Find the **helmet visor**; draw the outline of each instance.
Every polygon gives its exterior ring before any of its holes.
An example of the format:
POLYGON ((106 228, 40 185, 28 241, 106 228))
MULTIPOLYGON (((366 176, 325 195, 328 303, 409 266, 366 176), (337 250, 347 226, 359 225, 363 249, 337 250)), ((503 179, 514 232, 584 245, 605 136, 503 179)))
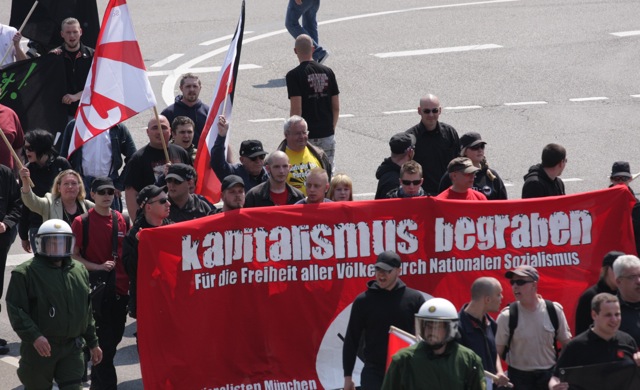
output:
POLYGON ((74 235, 68 234, 44 234, 36 237, 36 249, 39 254, 51 257, 67 257, 71 255, 75 241, 74 235))

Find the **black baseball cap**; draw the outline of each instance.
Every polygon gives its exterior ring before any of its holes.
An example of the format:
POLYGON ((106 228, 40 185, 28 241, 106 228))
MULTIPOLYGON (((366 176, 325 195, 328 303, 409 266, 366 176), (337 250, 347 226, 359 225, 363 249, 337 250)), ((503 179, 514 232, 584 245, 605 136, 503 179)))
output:
POLYGON ((176 179, 182 182, 193 179, 195 176, 195 169, 191 166, 187 164, 181 163, 177 163, 169 165, 168 172, 165 178, 167 179, 172 178, 176 179))
POLYGON ((382 269, 386 271, 390 271, 394 268, 399 268, 401 265, 401 260, 399 256, 396 252, 392 251, 386 251, 379 254, 374 267, 382 269))
POLYGON ((630 178, 632 177, 630 169, 630 165, 628 162, 624 161, 618 161, 613 163, 610 177, 625 177, 630 178))
POLYGON ((415 146, 416 140, 415 136, 412 134, 410 134, 403 132, 396 134, 392 136, 389 142, 390 147, 392 154, 402 154, 406 152, 410 148, 415 146))
POLYGON ((466 133, 460 137, 460 143, 461 149, 475 146, 479 144, 486 144, 486 142, 482 140, 480 134, 476 132, 470 132, 466 133))
POLYGON ((148 185, 141 190, 138 194, 136 200, 139 207, 143 207, 149 200, 159 195, 166 190, 166 187, 159 187, 155 185, 148 185))
POLYGON ((107 177, 96 177, 91 184, 91 190, 92 192, 96 192, 103 189, 114 189, 115 191, 115 187, 111 178, 107 177))
POLYGON ((528 277, 537 282, 539 279, 539 275, 538 271, 533 266, 523 265, 516 268, 505 273, 505 278, 512 279, 514 275, 516 275, 524 277, 528 277))
POLYGON ((263 148, 261 141, 257 140, 246 140, 241 143, 240 148, 240 156, 245 157, 252 158, 257 156, 264 155, 268 154, 263 148))
POLYGON ((244 182, 242 178, 236 175, 227 175, 223 180, 221 184, 221 190, 224 191, 227 189, 239 184, 243 186, 243 189, 245 185, 244 182))

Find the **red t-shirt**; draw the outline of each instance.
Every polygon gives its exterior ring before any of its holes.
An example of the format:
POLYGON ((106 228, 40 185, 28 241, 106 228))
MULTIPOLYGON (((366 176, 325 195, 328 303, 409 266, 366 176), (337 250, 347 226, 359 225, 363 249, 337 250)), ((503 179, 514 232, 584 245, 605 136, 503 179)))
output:
MULTIPOLYGON (((107 261, 112 259, 112 215, 104 216, 97 213, 94 209, 89 209, 89 243, 84 258, 89 261, 98 264, 102 264, 107 261)), ((129 283, 129 279, 126 273, 122 259, 122 243, 127 231, 126 222, 123 216, 117 212, 118 220, 118 259, 116 259, 116 293, 120 295, 128 295, 129 283)), ((71 227, 76 239, 75 246, 82 251, 83 237, 82 216, 78 216, 74 220, 71 227)))
MULTIPOLYGON (((18 117, 14 111, 10 108, 1 104, 0 105, 0 127, 14 150, 21 149, 24 145, 24 133, 18 117)), ((5 142, 1 142, 0 139, 0 164, 7 166, 12 169, 14 165, 13 157, 5 142)))
POLYGON ((461 193, 453 191, 451 187, 436 196, 436 199, 442 199, 465 200, 487 200, 485 195, 477 191, 470 189, 465 192, 467 193, 461 193))
POLYGON ((276 206, 281 205, 285 205, 287 204, 288 196, 288 190, 285 186, 285 190, 281 193, 276 193, 272 191, 270 191, 270 195, 271 199, 274 203, 276 206))

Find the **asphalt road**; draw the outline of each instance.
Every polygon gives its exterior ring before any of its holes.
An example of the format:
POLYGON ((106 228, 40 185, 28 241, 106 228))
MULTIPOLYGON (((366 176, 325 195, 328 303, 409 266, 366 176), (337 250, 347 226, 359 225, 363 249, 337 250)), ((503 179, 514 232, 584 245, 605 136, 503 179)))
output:
MULTIPOLYGON (((337 131, 337 170, 353 177, 355 193, 369 199, 376 188, 375 169, 387 154, 389 137, 414 125, 419 121, 416 108, 420 97, 430 92, 438 95, 445 110, 439 119, 454 126, 460 134, 470 131, 480 132, 487 143, 486 155, 489 163, 507 183, 510 198, 519 198, 524 175, 530 165, 539 162, 542 146, 553 141, 567 147, 569 163, 563 175, 568 194, 607 187, 611 164, 618 159, 630 161, 632 169, 639 170, 640 81, 638 77, 640 42, 640 3, 634 0, 504 0, 500 1, 420 0, 393 1, 373 0, 352 2, 323 2, 319 14, 320 43, 332 53, 326 64, 334 70, 340 87, 341 117, 337 131)), ((188 71, 198 72, 203 83, 201 99, 210 104, 217 75, 211 68, 220 66, 240 11, 240 0, 192 1, 138 0, 128 4, 160 110, 173 101, 179 75, 188 71), (182 53, 180 57, 163 65, 161 61, 182 53)), ((284 74, 297 65, 292 40, 283 26, 286 0, 248 1, 246 12, 246 30, 231 127, 232 148, 237 149, 242 139, 261 138, 267 150, 273 150, 282 138, 282 122, 289 110, 284 74)), ((121 389, 142 388, 131 322, 117 358, 121 389)), ((11 356, 0 359, 1 388, 16 388, 19 384, 15 372, 18 343, 4 311, 0 315, 0 336, 11 341, 11 356)), ((145 126, 152 113, 148 111, 126 122, 139 146, 146 144, 145 126)), ((13 266, 25 258, 19 245, 13 245, 5 280, 13 266)), ((8 7, 0 8, 0 20, 6 22, 10 16, 8 7)), ((99 0, 102 11, 107 1, 99 0)), ((168 337, 166 348, 172 347, 168 337)))

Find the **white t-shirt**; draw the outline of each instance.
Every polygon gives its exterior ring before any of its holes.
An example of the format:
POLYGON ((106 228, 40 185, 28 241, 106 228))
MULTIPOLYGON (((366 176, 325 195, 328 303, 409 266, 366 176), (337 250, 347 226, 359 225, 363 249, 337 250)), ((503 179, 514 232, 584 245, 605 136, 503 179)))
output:
MULTIPOLYGON (((546 305, 542 297, 538 296, 538 308, 534 311, 526 310, 518 301, 518 323, 513 335, 507 360, 508 365, 520 370, 527 371, 549 369, 556 363, 556 355, 553 343, 555 330, 547 312, 546 305)), ((509 310, 508 305, 498 316, 497 323, 496 345, 506 345, 509 337, 509 310)), ((572 338, 562 306, 554 301, 559 324, 557 340, 566 342, 572 338)))

